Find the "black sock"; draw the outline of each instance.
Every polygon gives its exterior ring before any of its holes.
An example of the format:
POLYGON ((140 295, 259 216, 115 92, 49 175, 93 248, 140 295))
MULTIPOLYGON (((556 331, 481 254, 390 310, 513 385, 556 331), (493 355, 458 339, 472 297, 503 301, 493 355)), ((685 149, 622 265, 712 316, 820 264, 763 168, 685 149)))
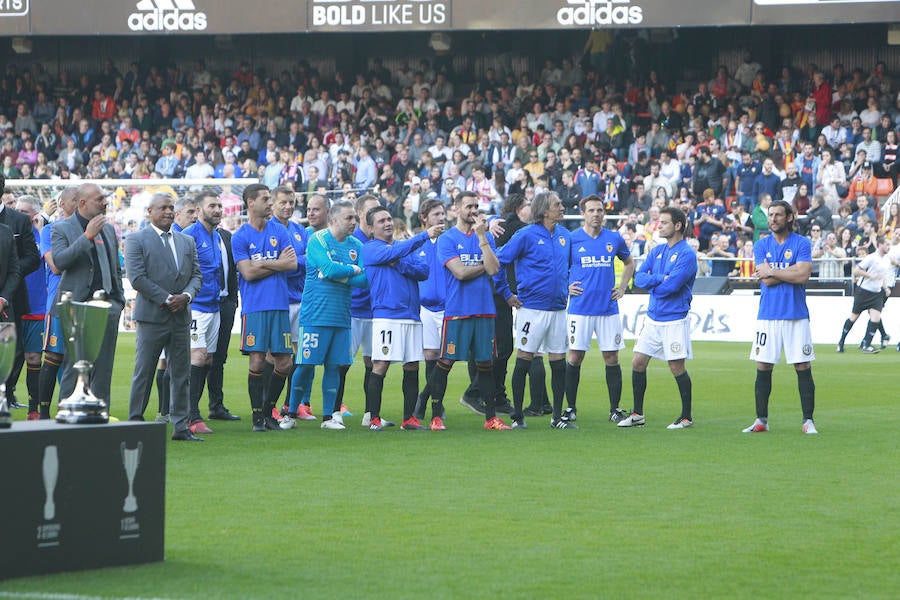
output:
POLYGON ((208 407, 210 412, 217 410, 224 409, 223 401, 224 397, 223 391, 224 369, 224 363, 218 361, 214 358, 212 365, 210 367, 207 377, 208 407))
POLYGON ((848 334, 852 328, 855 322, 850 320, 851 319, 846 319, 842 329, 841 339, 840 337, 839 345, 843 345, 848 334))
POLYGON ((61 364, 49 358, 45 357, 41 370, 39 378, 39 407, 41 419, 50 419, 50 408, 56 385, 56 378, 61 364))
POLYGON ((683 374, 674 377, 678 386, 682 404, 682 412, 680 418, 685 419, 692 420, 692 383, 689 375, 686 370, 683 374))
POLYGON ((430 382, 437 360, 425 360, 425 384, 419 396, 423 402, 427 402, 431 396, 431 390, 429 382, 430 382))
POLYGON ((546 386, 546 370, 542 356, 537 356, 532 359, 528 372, 529 382, 530 405, 533 409, 542 410, 545 404, 549 404, 546 386))
POLYGON ((272 410, 276 405, 280 397, 286 382, 287 375, 274 368, 270 378, 266 397, 265 412, 265 416, 271 416, 272 410))
MULTIPOLYGON (((365 395, 366 399, 366 411, 370 413, 370 418, 379 417, 383 392, 384 376, 373 372, 368 377, 367 387, 365 395)), ((340 410, 337 406, 335 410, 340 410)))
POLYGON ((417 400, 419 380, 419 374, 418 369, 414 370, 403 370, 402 389, 404 404, 404 420, 413 416, 417 400))
MULTIPOLYGON (((344 392, 345 389, 346 377, 350 369, 350 365, 343 365, 339 367, 339 383, 335 403, 337 411, 343 402, 344 392)), ((365 381, 363 385, 368 385, 365 381)))
POLYGON ((864 340, 864 347, 870 346, 874 337, 875 332, 878 330, 878 323, 874 323, 870 321, 868 324, 864 340))
POLYGON ((566 389, 566 398, 568 407, 574 409, 576 408, 577 396, 580 380, 580 365, 572 365, 571 363, 567 363, 566 368, 566 379, 565 383, 566 389))
MULTIPOLYGON (((285 387, 285 395, 282 405, 289 407, 290 403, 291 393, 292 392, 290 383, 285 387)), ((290 365, 289 369, 286 374, 286 381, 292 381, 293 373, 296 367, 295 363, 292 361, 290 365)))
POLYGON ((263 401, 264 385, 262 373, 250 370, 248 374, 248 393, 250 400, 252 412, 253 423, 258 424, 262 423, 264 418, 263 407, 263 401))
POLYGON ((622 371, 620 364, 610 366, 606 366, 606 382, 609 396, 610 412, 612 412, 619 408, 623 386, 622 371))
POLYGON ((450 367, 439 360, 429 381, 433 403, 441 403, 446 392, 448 376, 450 367))
POLYGON ((768 415, 768 406, 772 385, 772 371, 757 369, 757 373, 755 385, 756 416, 760 419, 767 419, 768 415))
POLYGON ((171 393, 170 382, 170 377, 167 369, 157 369, 156 374, 156 380, 158 396, 159 413, 163 415, 168 415, 170 411, 170 397, 171 393))
POLYGON ((798 388, 801 402, 801 406, 804 420, 813 418, 815 403, 815 386, 811 369, 797 370, 798 388))
POLYGON ((39 381, 41 369, 41 365, 26 365, 26 386, 29 397, 29 412, 37 412, 39 405, 39 381))
POLYGON ((883 320, 882 320, 878 322, 877 327, 877 331, 879 332, 880 338, 883 342, 885 340, 884 339, 888 337, 883 324, 883 320))
MULTIPOLYGON (((526 380, 532 361, 522 358, 517 358, 515 364, 511 380, 511 386, 513 395, 514 411, 513 417, 517 420, 523 418, 524 395, 526 380)), ((532 397, 532 406, 534 406, 535 399, 532 397)), ((542 407, 540 403, 535 406, 542 407)))
POLYGON ((553 397, 553 418, 558 420, 561 416, 562 410, 562 405, 566 388, 566 364, 564 359, 558 359, 549 361, 551 372, 551 385, 553 397))
POLYGON ((265 361, 262 373, 263 383, 264 381, 264 387, 263 398, 267 400, 269 397, 269 393, 270 385, 272 381, 272 375, 274 371, 274 364, 267 361, 265 361))
POLYGON ((190 372, 190 383, 189 387, 190 393, 189 415, 188 417, 189 421, 201 419, 199 408, 199 404, 205 386, 206 378, 209 369, 209 365, 191 365, 190 372))
MULTIPOLYGON (((365 369, 363 386, 364 394, 367 395, 368 393, 368 383, 373 371, 371 366, 367 366, 365 369)), ((343 402, 341 402, 336 404, 335 411, 341 411, 343 402)), ((366 404, 368 401, 366 398, 366 404)))
POLYGON ((485 420, 488 420, 496 416, 496 409, 494 401, 495 390, 492 364, 477 364, 476 379, 477 385, 484 403, 485 411, 485 420))
POLYGON ((632 373, 632 384, 634 401, 633 412, 643 415, 643 404, 647 381, 646 372, 641 372, 633 370, 632 373))

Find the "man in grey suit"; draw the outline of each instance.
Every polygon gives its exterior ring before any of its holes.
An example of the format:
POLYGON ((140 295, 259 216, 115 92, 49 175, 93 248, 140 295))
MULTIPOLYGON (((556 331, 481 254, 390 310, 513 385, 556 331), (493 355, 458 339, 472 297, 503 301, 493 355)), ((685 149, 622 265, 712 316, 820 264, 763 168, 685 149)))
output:
POLYGON ((10 307, 12 298, 19 284, 21 277, 18 255, 12 231, 6 225, 0 224, 0 322, 11 321, 14 313, 10 307))
MULTIPOLYGON (((57 304, 62 293, 66 291, 72 292, 74 301, 82 302, 90 300, 95 292, 104 291, 111 305, 100 353, 94 365, 89 384, 92 391, 97 397, 111 404, 110 389, 117 339, 119 318, 125 301, 123 292, 121 267, 118 257, 118 239, 114 228, 106 218, 107 196, 96 184, 82 184, 76 192, 76 210, 73 215, 54 223, 51 234, 51 249, 54 262, 61 275, 55 300, 51 310, 52 317, 59 318, 57 304)), ((66 354, 62 368, 63 373, 60 385, 60 398, 66 398, 74 391, 77 375, 72 364, 73 357, 66 354)))
POLYGON ((136 342, 136 356, 130 396, 129 420, 143 420, 160 352, 166 350, 171 383, 171 406, 170 419, 174 425, 173 441, 203 441, 188 429, 189 398, 191 301, 199 291, 202 280, 194 238, 171 230, 174 219, 174 201, 168 194, 157 193, 153 196, 147 209, 149 225, 126 239, 125 250, 126 272, 133 287, 137 292, 134 310, 137 331, 136 342))

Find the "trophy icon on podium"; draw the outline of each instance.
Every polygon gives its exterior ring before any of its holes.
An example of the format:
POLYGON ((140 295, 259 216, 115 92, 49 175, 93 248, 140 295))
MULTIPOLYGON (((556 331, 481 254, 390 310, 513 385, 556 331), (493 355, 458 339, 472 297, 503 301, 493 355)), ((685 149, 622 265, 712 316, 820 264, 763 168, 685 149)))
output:
POLYGON ((60 423, 78 424, 99 423, 108 423, 109 417, 106 402, 94 396, 89 387, 90 374, 101 349, 107 324, 107 319, 111 304, 105 300, 105 295, 101 292, 97 292, 92 300, 87 302, 73 302, 71 292, 63 292, 57 307, 65 339, 66 352, 73 362, 74 369, 79 373, 74 391, 69 397, 60 402, 56 421, 60 423))
POLYGON ((15 323, 9 322, 0 323, 0 429, 10 428, 12 423, 11 413, 9 411, 6 395, 5 381, 12 369, 16 352, 16 344, 17 336, 15 323))
POLYGON ((127 448, 124 440, 120 447, 122 460, 128 483, 128 493, 123 504, 123 512, 130 513, 137 511, 138 506, 137 499, 134 493, 134 480, 139 466, 142 453, 143 443, 139 441, 137 447, 133 449, 127 448))

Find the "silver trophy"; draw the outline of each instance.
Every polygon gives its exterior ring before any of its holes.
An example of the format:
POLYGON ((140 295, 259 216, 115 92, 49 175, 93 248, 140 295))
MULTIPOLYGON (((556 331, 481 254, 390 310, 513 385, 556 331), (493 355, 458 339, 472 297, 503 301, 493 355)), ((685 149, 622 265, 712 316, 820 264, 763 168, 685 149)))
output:
POLYGON ((60 321, 65 338, 65 345, 67 354, 73 362, 74 369, 79 373, 74 391, 69 397, 60 402, 56 421, 60 423, 78 424, 89 423, 105 423, 109 422, 108 404, 92 394, 89 385, 90 375, 103 343, 111 304, 104 299, 105 295, 101 292, 97 292, 92 300, 87 302, 73 302, 71 292, 63 292, 57 305, 60 321))
POLYGON ((137 499, 133 491, 134 480, 139 466, 142 453, 143 444, 139 441, 137 447, 133 449, 126 448, 126 442, 122 441, 120 447, 122 460, 128 483, 128 493, 123 504, 123 512, 130 513, 136 512, 138 507, 137 499))
POLYGON ((9 322, 2 322, 0 325, 0 429, 10 428, 12 423, 12 418, 10 414, 6 397, 6 389, 5 382, 12 369, 16 352, 16 344, 17 336, 15 323, 9 322))

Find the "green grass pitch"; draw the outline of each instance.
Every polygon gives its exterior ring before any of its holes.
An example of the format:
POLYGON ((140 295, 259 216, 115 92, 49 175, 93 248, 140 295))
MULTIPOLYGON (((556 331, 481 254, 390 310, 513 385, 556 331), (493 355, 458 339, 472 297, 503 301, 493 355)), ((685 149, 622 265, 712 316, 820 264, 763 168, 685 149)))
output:
MULTIPOLYGON (((457 404, 466 376, 462 364, 453 369, 447 397, 447 432, 368 431, 361 428, 361 367, 351 369, 347 402, 356 413, 345 432, 324 431, 312 422, 290 432, 251 433, 246 395, 246 359, 233 351, 226 376, 226 404, 244 419, 236 423, 210 422, 215 431, 205 443, 168 445, 166 559, 164 563, 4 581, 0 587, 0 598, 483 598, 895 598, 900 585, 898 541, 898 416, 896 386, 900 356, 892 346, 876 357, 819 345, 815 364, 818 436, 803 436, 795 374, 784 364, 775 368, 768 434, 740 434, 753 420, 754 365, 747 358, 749 344, 697 343, 688 366, 694 385, 694 428, 678 432, 664 429, 680 412, 676 386, 664 363, 653 362, 648 373, 647 427, 622 431, 607 421, 608 406, 600 354, 591 351, 582 370, 578 431, 550 430, 548 417, 528 419, 528 431, 486 432, 481 419, 457 404)), ((134 349, 133 336, 121 335, 114 384, 113 414, 124 418, 134 349)), ((400 422, 399 367, 393 368, 386 382, 384 416, 400 422)), ((623 408, 630 406, 630 344, 622 354, 624 378, 623 408)), ((316 392, 312 409, 319 415, 322 407, 316 392)))

